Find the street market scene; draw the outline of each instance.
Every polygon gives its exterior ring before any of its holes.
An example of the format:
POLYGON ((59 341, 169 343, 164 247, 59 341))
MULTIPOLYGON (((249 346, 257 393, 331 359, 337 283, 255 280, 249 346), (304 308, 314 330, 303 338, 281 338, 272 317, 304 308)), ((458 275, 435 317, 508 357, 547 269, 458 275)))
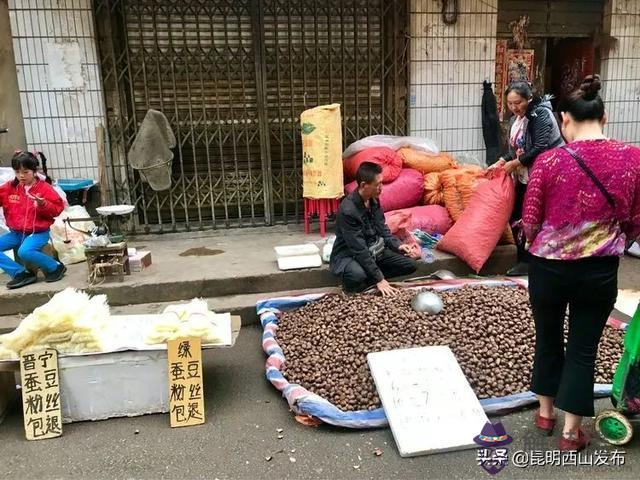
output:
POLYGON ((640 0, 0 0, 0 479, 97 478, 317 479, 352 478, 637 478, 640 463, 640 0))

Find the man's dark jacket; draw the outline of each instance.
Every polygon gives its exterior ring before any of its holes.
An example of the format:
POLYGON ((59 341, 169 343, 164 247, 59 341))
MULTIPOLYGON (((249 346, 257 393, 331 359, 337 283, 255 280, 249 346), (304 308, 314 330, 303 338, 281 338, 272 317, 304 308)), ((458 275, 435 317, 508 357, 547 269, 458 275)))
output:
POLYGON ((369 209, 365 207, 363 200, 356 189, 350 194, 344 198, 340 205, 337 217, 336 238, 330 260, 330 270, 336 275, 342 275, 346 267, 352 260, 356 260, 367 274, 371 278, 378 282, 383 280, 384 276, 378 267, 369 249, 379 238, 384 239, 385 247, 399 253, 400 241, 392 235, 385 222, 384 214, 377 199, 369 199, 369 209))

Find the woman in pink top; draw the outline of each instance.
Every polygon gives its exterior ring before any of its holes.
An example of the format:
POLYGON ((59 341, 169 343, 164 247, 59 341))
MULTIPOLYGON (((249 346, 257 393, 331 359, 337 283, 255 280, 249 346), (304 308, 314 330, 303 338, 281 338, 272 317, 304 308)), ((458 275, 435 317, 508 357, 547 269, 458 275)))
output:
POLYGON ((571 94, 560 109, 562 113, 562 133, 569 144, 546 152, 538 157, 531 173, 523 210, 523 222, 532 259, 529 277, 529 288, 536 329, 536 345, 531 388, 538 396, 540 407, 535 416, 536 426, 549 435, 553 432, 556 417, 554 406, 566 412, 564 426, 559 445, 562 450, 580 450, 589 443, 589 436, 580 428, 582 416, 594 416, 593 393, 594 366, 600 337, 617 297, 617 275, 619 260, 628 245, 640 235, 640 149, 605 137, 602 130, 606 120, 604 104, 598 93, 602 85, 598 75, 586 77, 578 90, 571 94), (565 351, 563 337, 563 326, 568 305, 569 309, 569 334, 565 351))

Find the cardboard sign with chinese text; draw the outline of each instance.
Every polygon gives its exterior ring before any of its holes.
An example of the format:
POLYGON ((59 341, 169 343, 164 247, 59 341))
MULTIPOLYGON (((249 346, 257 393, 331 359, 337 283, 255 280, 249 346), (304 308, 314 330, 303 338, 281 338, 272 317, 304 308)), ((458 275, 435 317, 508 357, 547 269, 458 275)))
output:
POLYGON ((20 366, 22 382, 22 393, 25 431, 27 440, 37 440, 57 437, 62 434, 62 422, 58 362, 57 351, 53 349, 25 352, 20 355, 20 366))
POLYGON ((204 397, 201 352, 201 339, 196 337, 171 340, 167 342, 168 354, 169 398, 169 408, 171 427, 178 427, 198 425, 205 423, 204 397))

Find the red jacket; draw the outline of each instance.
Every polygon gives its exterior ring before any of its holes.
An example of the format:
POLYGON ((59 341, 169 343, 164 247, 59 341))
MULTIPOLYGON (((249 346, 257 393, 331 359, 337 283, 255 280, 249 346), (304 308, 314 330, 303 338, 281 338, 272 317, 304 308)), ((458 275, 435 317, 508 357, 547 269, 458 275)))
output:
POLYGON ((12 180, 0 186, 0 206, 3 210, 7 225, 10 230, 29 234, 48 230, 53 223, 55 218, 64 210, 64 204, 62 199, 51 185, 41 180, 35 182, 29 191, 30 195, 45 199, 43 206, 37 206, 35 201, 28 197, 23 186, 19 184, 15 187, 12 180))

